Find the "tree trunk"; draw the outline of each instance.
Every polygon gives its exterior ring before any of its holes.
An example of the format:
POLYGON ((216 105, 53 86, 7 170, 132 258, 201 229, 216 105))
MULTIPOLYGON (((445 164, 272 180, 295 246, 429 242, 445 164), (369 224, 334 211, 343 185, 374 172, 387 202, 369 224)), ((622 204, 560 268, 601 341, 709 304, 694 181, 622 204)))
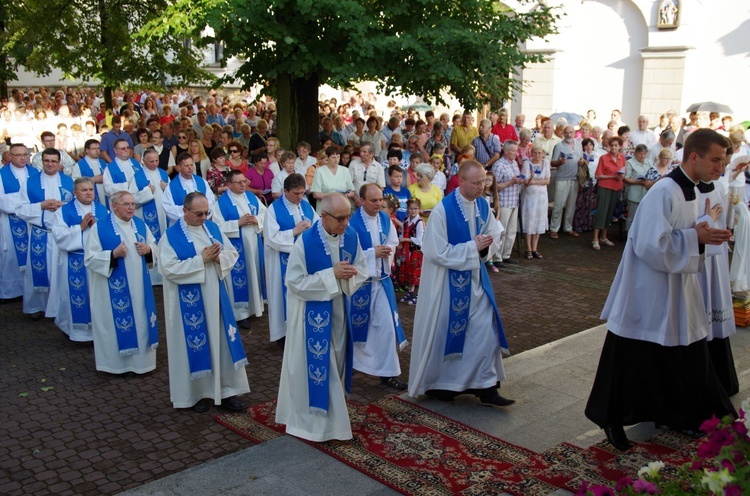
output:
POLYGON ((113 88, 109 86, 105 86, 104 90, 104 94, 105 104, 106 108, 114 111, 113 92, 113 88))
POLYGON ((280 76, 277 80, 277 132, 283 148, 287 150, 296 151, 296 144, 300 141, 307 141, 315 152, 319 148, 318 111, 318 94, 319 78, 316 74, 307 79, 295 78, 288 75, 280 76))

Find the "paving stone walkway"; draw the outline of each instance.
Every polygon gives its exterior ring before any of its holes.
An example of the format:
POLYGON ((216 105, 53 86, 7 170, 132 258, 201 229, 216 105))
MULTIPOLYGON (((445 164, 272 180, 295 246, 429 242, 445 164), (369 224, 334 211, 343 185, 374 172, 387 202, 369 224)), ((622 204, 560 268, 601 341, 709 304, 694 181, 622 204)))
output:
MULTIPOLYGON (((208 415, 173 409, 169 400, 166 345, 162 328, 156 371, 139 377, 121 377, 95 372, 92 344, 71 343, 48 318, 35 323, 21 313, 21 301, 11 301, 0 305, 0 386, 3 400, 0 406, 0 495, 90 495, 113 494, 249 447, 251 443, 216 423, 211 417, 219 411, 213 407, 208 415)), ((544 260, 523 260, 491 276, 512 353, 519 353, 600 324, 598 317, 620 259, 623 245, 614 234, 615 247, 592 251, 589 233, 577 239, 561 234, 559 241, 544 237, 539 245, 544 260)), ((248 372, 252 392, 242 398, 248 405, 275 399, 283 351, 268 341, 267 318, 254 319, 252 331, 242 336, 250 361, 248 372)), ((351 401, 370 403, 395 391, 381 386, 378 379, 355 374, 351 401)), ((414 308, 400 303, 401 316, 410 339, 414 308)), ((402 379, 408 378, 409 347, 401 354, 402 379)), ((157 302, 161 308, 161 288, 156 289, 157 302)))

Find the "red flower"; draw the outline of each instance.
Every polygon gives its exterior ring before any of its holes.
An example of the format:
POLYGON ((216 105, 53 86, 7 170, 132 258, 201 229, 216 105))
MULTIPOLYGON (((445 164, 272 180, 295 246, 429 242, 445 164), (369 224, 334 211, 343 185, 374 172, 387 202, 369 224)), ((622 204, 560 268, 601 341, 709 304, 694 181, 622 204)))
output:
POLYGON ((724 496, 742 496, 742 492, 741 489, 738 484, 734 484, 728 485, 724 487, 724 496))
POLYGON ((732 426, 735 432, 736 432, 742 436, 747 436, 748 432, 747 426, 746 426, 744 422, 734 422, 733 421, 732 426))
POLYGON ((709 433, 716 431, 717 428, 721 421, 714 414, 710 419, 703 422, 700 427, 700 430, 709 433))
POLYGON ((615 488, 618 492, 622 491, 626 488, 632 487, 633 481, 631 478, 626 477, 622 477, 622 478, 618 480, 615 488))
POLYGON ((658 494, 658 489, 656 485, 643 479, 638 478, 632 486, 636 493, 658 494))

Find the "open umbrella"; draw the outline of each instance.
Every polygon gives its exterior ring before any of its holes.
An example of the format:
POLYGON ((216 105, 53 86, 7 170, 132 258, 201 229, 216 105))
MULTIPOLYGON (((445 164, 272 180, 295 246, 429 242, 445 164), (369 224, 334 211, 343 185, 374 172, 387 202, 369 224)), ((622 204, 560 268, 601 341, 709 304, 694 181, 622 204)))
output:
POLYGON ((709 101, 705 102, 695 103, 689 106, 686 110, 688 112, 713 112, 730 114, 734 112, 729 106, 714 102, 709 101))
POLYGON ((418 103, 411 104, 403 106, 402 108, 407 109, 412 108, 416 111, 422 111, 433 110, 435 107, 426 103, 422 102, 418 102, 418 103))
POLYGON ((750 121, 744 121, 739 124, 746 130, 750 128, 750 121))
POLYGON ((563 118, 567 121, 569 125, 573 125, 574 126, 581 122, 584 118, 582 115, 570 112, 560 112, 552 114, 548 117, 555 123, 558 119, 563 118))

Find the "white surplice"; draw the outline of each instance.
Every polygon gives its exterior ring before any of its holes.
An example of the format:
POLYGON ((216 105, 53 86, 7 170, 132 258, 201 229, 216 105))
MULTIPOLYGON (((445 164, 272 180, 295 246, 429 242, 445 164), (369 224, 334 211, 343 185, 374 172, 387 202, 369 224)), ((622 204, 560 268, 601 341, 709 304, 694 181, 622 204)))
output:
MULTIPOLYGON (((28 172, 26 168, 18 168, 9 163, 6 167, 10 167, 13 174, 19 182, 20 188, 17 193, 6 193, 1 179, 0 182, 0 275, 2 279, 0 286, 0 299, 15 298, 24 294, 24 271, 19 267, 10 225, 9 215, 14 215, 22 200, 22 193, 25 189, 25 184, 28 177, 28 172)), ((27 242, 28 240, 28 226, 27 228, 27 242)))
POLYGON ((742 194, 738 195, 733 194, 730 200, 732 211, 737 214, 737 220, 734 229, 735 244, 730 269, 730 278, 732 291, 738 293, 750 291, 750 210, 744 201, 742 194))
MULTIPOLYGON (((57 272, 57 279, 60 283, 58 289, 58 310, 55 319, 55 323, 59 329, 69 336, 72 341, 89 342, 93 340, 92 330, 81 330, 73 328, 68 277, 68 258, 70 252, 83 252, 92 229, 81 230, 80 223, 69 227, 63 219, 62 208, 56 210, 54 220, 51 224, 51 234, 60 250, 59 261, 55 268, 57 272)), ((93 214, 93 204, 83 205, 78 200, 74 200, 78 212, 84 217, 88 212, 93 214)), ((92 313, 95 307, 89 302, 92 313)))
MULTIPOLYGON (((143 170, 151 185, 154 186, 153 197, 155 203, 158 216, 160 230, 163 236, 168 226, 167 217, 162 202, 164 192, 161 188, 161 176, 159 169, 151 170, 144 166, 143 170)), ((162 276, 158 269, 158 262, 156 259, 154 264, 150 269, 150 274, 152 285, 162 285, 162 276)), ((135 215, 143 220, 143 203, 137 203, 135 215)))
MULTIPOLYGON (((55 268, 59 262, 59 251, 50 232, 48 232, 46 246, 46 263, 49 286, 49 291, 34 291, 32 270, 25 270, 24 277, 23 312, 29 314, 43 312, 47 318, 56 318, 59 300, 58 293, 59 285, 57 272, 55 268)), ((41 203, 30 203, 27 185, 21 189, 20 203, 15 213, 29 224, 29 232, 32 225, 49 230, 55 216, 54 212, 42 210, 41 203)), ((40 176, 46 200, 51 199, 62 201, 60 190, 60 180, 58 175, 51 176, 42 172, 40 176)), ((30 242, 27 260, 27 267, 31 267, 31 246, 30 242)))
POLYGON ((377 216, 373 217, 369 216, 360 208, 354 215, 363 214, 370 237, 373 248, 362 251, 367 262, 368 277, 372 279, 370 286, 370 316, 366 343, 354 343, 353 368, 367 374, 379 377, 398 377, 401 373, 400 365, 398 357, 399 345, 396 339, 393 315, 385 288, 379 280, 382 273, 390 275, 393 258, 395 250, 399 243, 396 228, 390 220, 390 228, 387 241, 384 245, 392 249, 391 256, 387 258, 376 258, 374 247, 381 245, 379 220, 377 216))
POLYGON ((186 226, 195 246, 196 256, 184 261, 179 260, 166 235, 159 241, 158 264, 163 276, 163 287, 169 366, 169 379, 171 400, 175 408, 189 408, 202 399, 213 399, 218 406, 222 399, 250 392, 246 368, 235 369, 230 353, 224 328, 222 324, 219 302, 219 284, 225 284, 223 278, 227 275, 238 258, 238 254, 226 237, 222 236, 222 247, 219 264, 214 262, 204 263, 201 254, 204 248, 212 244, 204 226, 186 226), (207 326, 212 368, 212 375, 191 380, 180 303, 179 284, 200 284, 204 302, 205 319, 207 326))
MULTIPOLYGON (((679 184, 667 175, 652 187, 641 202, 631 228, 621 261, 601 316, 607 323, 608 330, 621 337, 651 342, 665 346, 685 346, 707 337, 708 329, 705 306, 697 275, 703 268, 705 256, 699 252, 697 232, 694 228, 698 215, 699 201, 686 201, 685 194, 679 184), (657 311, 647 311, 653 307, 656 294, 662 307, 657 311)), ((685 175, 683 181, 690 181, 685 175)))
MULTIPOLYGON (((275 209, 271 206, 266 212, 264 224, 265 266, 270 341, 276 341, 286 336, 287 323, 285 318, 283 296, 283 284, 280 261, 280 253, 291 253, 295 240, 293 233, 293 229, 281 230, 276 217, 275 209)), ((299 204, 290 203, 283 194, 276 202, 282 202, 294 219, 295 225, 303 220, 304 215, 299 204)), ((313 219, 309 219, 312 225, 320 218, 313 210, 313 219)))
MULTIPOLYGON (((499 340, 495 329, 492 304, 482 288, 480 270, 483 262, 476 246, 475 203, 468 201, 457 192, 457 196, 468 219, 471 237, 470 241, 454 245, 448 244, 446 213, 442 202, 438 203, 430 216, 430 221, 426 228, 422 245, 423 259, 419 294, 414 320, 409 382, 409 395, 415 397, 432 388, 460 392, 469 389, 482 389, 496 386, 497 382, 506 380, 499 340), (450 308, 449 270, 471 271, 471 289, 470 310, 462 358, 457 360, 444 360, 450 308)), ((499 249, 502 233, 490 212, 482 234, 493 236, 493 243, 490 248, 499 249)), ((475 201, 487 201, 481 197, 475 201)))
MULTIPOLYGON (((124 221, 113 214, 122 242, 126 245, 127 253, 125 257, 117 259, 117 263, 125 263, 138 342, 138 354, 120 357, 110 298, 109 279, 113 269, 110 268, 111 250, 103 250, 98 231, 100 223, 110 220, 99 221, 91 228, 85 251, 85 263, 89 280, 89 292, 91 296, 92 323, 94 342, 94 352, 97 370, 115 374, 121 374, 126 372, 145 373, 155 369, 156 363, 156 350, 152 350, 149 341, 148 319, 152 318, 146 312, 143 282, 143 268, 142 257, 137 253, 135 245, 136 237, 130 221, 124 221)), ((152 233, 148 232, 146 242, 151 248, 152 258, 156 256, 156 245, 152 233)))
MULTIPOLYGON (((215 207, 216 197, 204 179, 199 176, 194 175, 189 179, 185 179, 182 175, 178 175, 171 181, 179 181, 186 192, 186 195, 192 192, 198 191, 197 182, 202 182, 205 186, 205 195, 209 204, 209 210, 214 211, 215 207)), ((168 218, 172 223, 184 217, 183 208, 182 203, 176 204, 172 194, 171 188, 167 187, 164 191, 161 203, 164 210, 168 218)))
MULTIPOLYGON (((84 158, 94 174, 95 175, 103 175, 104 172, 98 159, 91 159, 87 156, 84 158)), ((107 202, 106 200, 107 196, 103 183, 94 184, 94 186, 98 196, 98 200, 103 206, 107 207, 107 202)), ((74 181, 82 176, 81 169, 77 162, 72 168, 71 177, 74 181)))
MULTIPOLYGON (((353 438, 345 397, 344 380, 345 374, 346 327, 344 297, 354 293, 367 277, 366 263, 359 246, 353 264, 359 273, 348 280, 336 280, 332 267, 309 275, 306 264, 303 238, 299 237, 289 257, 286 282, 287 288, 288 329, 280 380, 276 416, 276 423, 285 424, 287 433, 310 441, 321 442, 333 439, 346 440, 353 438), (307 351, 305 332, 305 306, 307 300, 316 301, 333 300, 333 313, 329 371, 329 402, 327 416, 310 414, 308 390, 307 351)), ((339 238, 325 234, 331 255, 332 266, 339 262, 339 238)))
POLYGON ((154 194, 148 186, 139 189, 135 178, 135 172, 131 160, 123 161, 116 158, 115 162, 125 176, 127 182, 121 183, 115 183, 112 178, 110 168, 105 169, 103 176, 103 182, 104 190, 109 198, 117 191, 128 191, 133 195, 135 203, 139 205, 145 204, 154 198, 154 194))
MULTIPOLYGON (((244 261, 247 272, 247 279, 249 295, 249 302, 241 302, 249 304, 242 306, 236 306, 232 286, 231 271, 225 278, 226 283, 233 306, 235 317, 238 321, 243 320, 253 315, 261 318, 264 310, 261 286, 261 272, 263 268, 260 264, 260 246, 258 242, 258 234, 263 232, 266 207, 258 200, 259 209, 256 215, 258 225, 244 225, 241 231, 244 254, 244 261)), ((213 215, 213 219, 219 225, 222 232, 228 238, 240 238, 240 228, 237 220, 225 221, 217 202, 213 215)), ((223 194, 228 195, 236 206, 240 217, 251 212, 244 192, 240 196, 228 190, 223 194)))

